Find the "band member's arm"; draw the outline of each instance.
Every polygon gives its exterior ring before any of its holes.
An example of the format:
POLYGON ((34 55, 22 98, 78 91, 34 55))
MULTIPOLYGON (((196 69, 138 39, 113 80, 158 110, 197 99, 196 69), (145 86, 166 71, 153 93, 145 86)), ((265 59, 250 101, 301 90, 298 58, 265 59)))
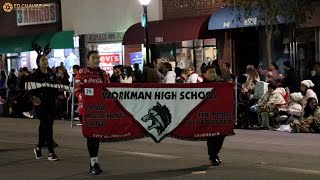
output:
POLYGON ((82 99, 81 98, 83 94, 83 89, 82 89, 80 84, 84 83, 83 73, 84 72, 80 69, 75 78, 75 95, 78 99, 82 99))

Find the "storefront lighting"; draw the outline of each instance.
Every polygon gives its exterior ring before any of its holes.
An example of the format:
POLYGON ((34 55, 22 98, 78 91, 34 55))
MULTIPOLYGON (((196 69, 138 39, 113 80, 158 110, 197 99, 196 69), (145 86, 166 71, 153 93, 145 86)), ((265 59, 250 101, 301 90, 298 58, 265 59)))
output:
POLYGON ((142 21, 142 25, 144 29, 144 38, 146 39, 144 39, 146 51, 146 62, 149 63, 150 63, 149 45, 148 32, 148 18, 147 7, 149 4, 151 0, 139 0, 140 3, 143 7, 143 13, 141 21, 142 21))
POLYGON ((285 45, 284 54, 289 54, 288 45, 285 45))
POLYGON ((143 6, 148 6, 151 0, 139 0, 140 4, 143 6))
POLYGON ((74 48, 79 48, 79 36, 74 36, 76 37, 73 37, 74 48))

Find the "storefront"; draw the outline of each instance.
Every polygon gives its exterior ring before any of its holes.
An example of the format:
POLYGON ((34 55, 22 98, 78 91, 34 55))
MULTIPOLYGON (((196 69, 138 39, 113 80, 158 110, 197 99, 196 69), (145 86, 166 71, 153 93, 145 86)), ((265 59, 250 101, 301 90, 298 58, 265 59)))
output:
MULTIPOLYGON (((198 72, 200 71, 200 66, 204 63, 211 63, 215 60, 217 60, 217 45, 215 35, 211 33, 207 30, 208 24, 209 16, 202 16, 198 17, 157 21, 153 21, 148 23, 150 49, 151 53, 151 58, 152 62, 171 61, 173 56, 175 60, 174 66, 184 69, 193 66, 197 68, 198 72)), ((126 56, 133 51, 134 47, 139 48, 140 46, 140 51, 145 51, 142 44, 144 44, 144 31, 140 22, 131 26, 126 32, 124 36, 123 43, 125 47, 126 56)))
POLYGON ((312 16, 306 24, 301 25, 301 27, 293 32, 291 37, 287 37, 283 40, 283 44, 285 47, 284 52, 290 60, 297 71, 301 78, 305 79, 310 77, 313 67, 316 62, 320 62, 320 18, 319 20, 320 14, 320 3, 315 3, 315 8, 312 16))
POLYGON ((99 51, 100 57, 100 68, 101 68, 105 70, 110 74, 114 73, 113 72, 113 67, 117 65, 123 65, 124 63, 124 52, 122 44, 123 34, 125 33, 121 32, 116 32, 118 33, 104 33, 98 34, 84 35, 85 39, 86 49, 89 50, 95 50, 99 51))
POLYGON ((49 66, 50 68, 54 68, 59 66, 63 64, 71 75, 72 71, 72 66, 80 63, 79 60, 79 52, 77 46, 78 44, 77 39, 74 35, 73 31, 63 31, 65 32, 47 33, 43 33, 35 35, 25 36, 21 36, 9 38, 5 38, 1 39, 0 48, 0 53, 5 54, 6 64, 6 70, 9 71, 12 69, 16 69, 16 73, 20 68, 26 67, 31 70, 37 68, 36 60, 37 54, 32 47, 32 43, 38 43, 43 49, 49 42, 52 50, 48 56, 49 66))

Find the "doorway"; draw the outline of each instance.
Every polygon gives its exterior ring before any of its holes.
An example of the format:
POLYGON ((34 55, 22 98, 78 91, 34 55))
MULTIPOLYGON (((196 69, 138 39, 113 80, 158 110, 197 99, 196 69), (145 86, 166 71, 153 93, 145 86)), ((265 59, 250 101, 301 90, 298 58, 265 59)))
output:
POLYGON ((235 60, 236 74, 241 74, 245 73, 247 65, 253 65, 257 67, 259 63, 259 29, 257 28, 245 28, 243 29, 237 29, 232 32, 233 41, 234 55, 235 60))

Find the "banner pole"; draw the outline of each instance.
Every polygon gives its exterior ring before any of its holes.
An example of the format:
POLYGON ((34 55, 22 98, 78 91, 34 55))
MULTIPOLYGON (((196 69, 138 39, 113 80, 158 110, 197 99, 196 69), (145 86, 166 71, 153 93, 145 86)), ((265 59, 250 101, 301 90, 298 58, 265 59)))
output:
POLYGON ((75 74, 71 75, 73 76, 72 81, 72 86, 73 88, 71 92, 72 99, 71 108, 71 128, 73 128, 74 114, 74 108, 75 94, 74 95, 75 91, 75 74))
POLYGON ((237 99, 238 95, 238 90, 237 92, 238 88, 237 90, 238 86, 238 77, 236 77, 235 80, 235 124, 237 127, 238 119, 238 97, 237 99))

